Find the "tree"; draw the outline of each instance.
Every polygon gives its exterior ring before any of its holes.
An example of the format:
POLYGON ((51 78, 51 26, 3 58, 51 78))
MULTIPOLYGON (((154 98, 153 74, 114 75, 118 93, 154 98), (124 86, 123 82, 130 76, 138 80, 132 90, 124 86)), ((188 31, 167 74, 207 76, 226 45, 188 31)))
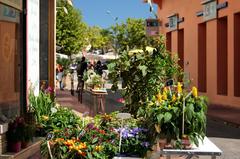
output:
POLYGON ((84 46, 86 46, 86 34, 87 26, 86 24, 82 22, 82 19, 81 12, 67 3, 67 1, 59 0, 57 3, 58 10, 57 11, 57 18, 56 22, 57 28, 56 32, 57 42, 56 40, 57 45, 62 46, 61 53, 68 55, 69 57, 70 55, 79 53, 84 46), (68 13, 65 12, 63 7, 67 8, 68 13))
POLYGON ((103 52, 108 48, 110 47, 111 39, 110 41, 111 37, 109 36, 111 36, 110 32, 106 29, 103 29, 97 26, 92 26, 94 27, 89 27, 88 30, 88 41, 89 43, 92 47, 92 49, 99 49, 103 50, 103 52))
POLYGON ((125 23, 119 24, 114 25, 116 26, 111 26, 110 30, 113 37, 114 48, 119 52, 121 52, 125 50, 139 48, 137 49, 144 48, 149 45, 151 46, 160 38, 155 38, 157 39, 151 37, 147 37, 145 31, 145 21, 142 19, 138 19, 128 18, 125 23))

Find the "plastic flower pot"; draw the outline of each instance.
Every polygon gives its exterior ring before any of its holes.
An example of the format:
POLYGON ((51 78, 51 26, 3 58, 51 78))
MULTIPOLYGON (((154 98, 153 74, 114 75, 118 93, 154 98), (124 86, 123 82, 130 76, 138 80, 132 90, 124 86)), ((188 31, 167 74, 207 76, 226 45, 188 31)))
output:
POLYGON ((13 152, 19 152, 21 149, 21 141, 17 141, 19 142, 9 142, 8 145, 8 151, 13 152))

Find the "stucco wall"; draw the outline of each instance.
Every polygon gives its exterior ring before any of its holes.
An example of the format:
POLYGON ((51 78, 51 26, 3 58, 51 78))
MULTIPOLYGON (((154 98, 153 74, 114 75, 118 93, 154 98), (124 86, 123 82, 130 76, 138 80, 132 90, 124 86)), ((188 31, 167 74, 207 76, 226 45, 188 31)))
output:
MULTIPOLYGON (((218 18, 222 17, 227 16, 227 34, 228 40, 227 44, 228 46, 227 51, 228 55, 227 62, 227 70, 228 78, 227 76, 228 84, 227 95, 217 95, 217 80, 222 80, 217 78, 217 19, 211 20, 206 23, 206 48, 207 82, 207 90, 205 94, 209 97, 211 103, 218 104, 240 107, 240 97, 235 97, 234 94, 234 14, 240 11, 240 0, 228 0, 228 7, 218 11, 218 18)), ((180 18, 184 17, 184 22, 179 23, 179 29, 184 29, 184 71, 190 73, 190 77, 192 80, 192 85, 198 85, 198 24, 203 23, 203 16, 197 17, 196 13, 203 10, 200 0, 154 0, 160 6, 158 10, 158 15, 163 25, 160 29, 160 33, 166 34, 170 30, 164 25, 169 22, 167 17, 177 12, 180 18)), ((172 42, 171 46, 172 52, 177 53, 178 49, 178 31, 172 31, 172 42)), ((226 0, 219 0, 218 3, 226 2, 226 0)))

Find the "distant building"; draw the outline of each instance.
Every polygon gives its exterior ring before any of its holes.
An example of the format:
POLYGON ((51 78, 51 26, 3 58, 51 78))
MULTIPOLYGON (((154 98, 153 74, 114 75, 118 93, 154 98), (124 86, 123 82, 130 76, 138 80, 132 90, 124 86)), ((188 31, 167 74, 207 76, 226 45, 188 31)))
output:
POLYGON ((158 17, 161 23, 160 32, 166 36, 167 42, 166 40, 167 49, 178 54, 180 59, 179 64, 184 69, 185 75, 188 79, 193 79, 192 84, 198 86, 199 91, 208 96, 212 104, 217 104, 240 107, 240 28, 240 0, 157 0, 153 0, 154 3, 158 5, 158 17))

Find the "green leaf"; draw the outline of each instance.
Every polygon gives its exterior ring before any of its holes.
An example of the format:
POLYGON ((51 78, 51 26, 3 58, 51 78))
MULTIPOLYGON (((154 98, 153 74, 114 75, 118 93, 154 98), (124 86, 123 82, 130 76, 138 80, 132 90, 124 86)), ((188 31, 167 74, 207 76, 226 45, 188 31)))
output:
POLYGON ((186 122, 191 122, 192 118, 194 114, 194 108, 193 104, 188 104, 185 109, 186 117, 186 122))
POLYGON ((97 137, 92 140, 92 144, 99 142, 98 141, 98 137, 97 137))
POLYGON ((166 123, 170 121, 172 117, 172 114, 168 112, 167 111, 164 115, 164 123, 166 123))
POLYGON ((164 115, 162 114, 158 114, 157 117, 158 123, 161 123, 163 118, 164 118, 164 115))
POLYGON ((147 72, 147 69, 148 67, 144 65, 142 66, 138 66, 138 67, 142 72, 143 77, 146 76, 147 72))

